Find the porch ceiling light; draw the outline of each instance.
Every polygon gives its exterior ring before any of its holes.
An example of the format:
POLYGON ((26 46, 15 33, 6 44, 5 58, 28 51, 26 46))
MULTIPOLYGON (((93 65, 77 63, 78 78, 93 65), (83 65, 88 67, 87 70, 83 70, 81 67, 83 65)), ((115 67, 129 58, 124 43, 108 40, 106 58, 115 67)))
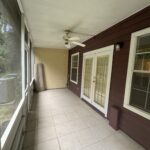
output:
POLYGON ((121 47, 122 48, 124 44, 123 42, 117 42, 115 45, 115 49, 116 51, 120 51, 121 47))

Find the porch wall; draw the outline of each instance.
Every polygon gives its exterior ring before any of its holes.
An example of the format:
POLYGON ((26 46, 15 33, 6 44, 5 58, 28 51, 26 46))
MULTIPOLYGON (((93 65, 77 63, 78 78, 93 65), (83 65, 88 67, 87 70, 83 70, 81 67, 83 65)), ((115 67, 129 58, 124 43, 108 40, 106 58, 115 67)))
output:
POLYGON ((39 48, 35 48, 35 64, 41 63, 44 64, 44 78, 45 76, 46 89, 64 88, 67 86, 67 75, 68 69, 67 71, 68 61, 68 51, 64 49, 57 49, 39 48))
MULTIPOLYGON (((109 104, 109 111, 111 106, 114 105, 119 107, 121 111, 121 114, 119 124, 120 129, 121 129, 130 136, 145 147, 145 148, 150 149, 150 121, 124 108, 123 107, 125 88, 127 70, 128 60, 130 45, 131 33, 145 28, 150 26, 150 6, 146 8, 135 14, 115 25, 101 33, 89 40, 85 42, 86 46, 85 48, 77 47, 76 47, 69 51, 69 55, 68 74, 70 74, 70 66, 71 54, 78 52, 80 52, 79 65, 79 72, 78 76, 79 80, 77 85, 69 81, 68 80, 69 85, 69 89, 79 96, 80 96, 81 87, 82 67, 83 53, 114 44, 118 42, 123 42, 124 44, 123 48, 119 51, 114 51, 113 62, 111 81, 110 89, 109 104)), ((109 113, 108 115, 108 120, 109 118, 109 113)))

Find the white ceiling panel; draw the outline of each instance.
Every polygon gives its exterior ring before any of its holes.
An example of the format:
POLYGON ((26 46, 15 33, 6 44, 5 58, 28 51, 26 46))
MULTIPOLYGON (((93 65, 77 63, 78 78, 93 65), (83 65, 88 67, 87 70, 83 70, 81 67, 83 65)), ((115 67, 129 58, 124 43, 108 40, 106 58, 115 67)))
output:
POLYGON ((64 42, 62 38, 64 34, 64 30, 70 29, 74 32, 78 32, 75 35, 80 37, 82 42, 101 32, 131 15, 149 5, 150 5, 150 0, 21 0, 30 31, 33 39, 33 43, 35 47, 60 48, 64 49, 64 42), (79 34, 84 33, 86 34, 79 34))

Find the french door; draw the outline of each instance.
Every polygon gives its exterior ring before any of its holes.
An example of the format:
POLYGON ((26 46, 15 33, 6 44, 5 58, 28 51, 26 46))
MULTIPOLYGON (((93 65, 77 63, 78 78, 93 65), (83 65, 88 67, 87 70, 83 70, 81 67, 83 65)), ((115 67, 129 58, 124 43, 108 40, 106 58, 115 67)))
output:
POLYGON ((94 51, 85 53, 83 57, 83 66, 82 81, 82 85, 81 98, 83 98, 94 106, 107 116, 108 102, 109 96, 109 92, 111 76, 112 65, 113 51, 114 47, 112 46, 108 46, 94 51))

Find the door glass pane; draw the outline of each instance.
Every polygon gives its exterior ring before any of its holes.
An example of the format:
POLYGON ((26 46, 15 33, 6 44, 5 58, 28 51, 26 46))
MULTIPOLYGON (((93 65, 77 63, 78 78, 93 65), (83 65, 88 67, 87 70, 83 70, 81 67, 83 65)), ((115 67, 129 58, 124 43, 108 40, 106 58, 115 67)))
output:
POLYGON ((96 75, 95 82, 95 87, 94 100, 95 102, 103 107, 104 107, 105 102, 106 90, 107 80, 108 64, 109 60, 109 56, 99 56, 101 57, 97 57, 96 75))
POLYGON ((94 58, 87 58, 85 61, 85 66, 84 81, 84 89, 83 94, 88 97, 90 98, 91 86, 92 71, 93 59, 94 58))

